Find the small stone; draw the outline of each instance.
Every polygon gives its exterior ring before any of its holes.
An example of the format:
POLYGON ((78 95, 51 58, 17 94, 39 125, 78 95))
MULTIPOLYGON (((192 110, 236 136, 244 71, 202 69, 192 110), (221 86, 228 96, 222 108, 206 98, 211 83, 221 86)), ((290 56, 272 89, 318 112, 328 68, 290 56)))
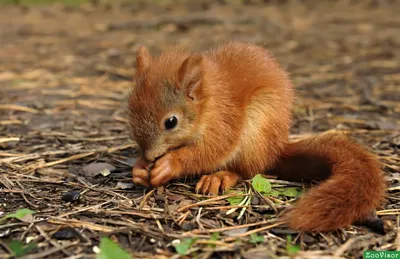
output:
POLYGON ((100 252, 100 248, 98 246, 94 246, 93 248, 93 252, 96 254, 99 254, 100 252))
POLYGON ((119 57, 121 55, 121 51, 119 49, 115 48, 112 48, 108 49, 107 53, 108 57, 113 58, 119 57))
POLYGON ((110 170, 106 169, 103 170, 102 171, 101 169, 100 174, 105 177, 109 175, 110 174, 111 174, 110 170))
POLYGON ((171 243, 173 246, 180 244, 181 241, 178 239, 173 240, 171 243))
POLYGON ((251 200, 251 204, 254 205, 260 205, 260 198, 256 196, 252 196, 251 200))
POLYGON ((68 193, 67 193, 62 196, 62 200, 66 202, 73 202, 77 201, 80 197, 80 191, 73 191, 68 193))
POLYGON ((299 232, 293 229, 281 228, 273 228, 269 231, 273 233, 273 234, 280 235, 285 235, 296 234, 299 232))
POLYGON ((366 227, 379 234, 384 235, 386 234, 384 223, 382 219, 377 217, 375 218, 369 218, 362 222, 362 225, 366 227))
POLYGON ((120 201, 120 204, 123 206, 128 208, 133 206, 133 204, 132 200, 128 199, 123 199, 125 200, 120 201))
POLYGON ((59 240, 69 240, 79 236, 79 234, 74 228, 66 227, 68 228, 64 228, 58 231, 52 235, 52 238, 59 240))
POLYGON ((8 237, 11 231, 11 229, 6 229, 5 231, 1 231, 0 234, 0 238, 4 238, 8 237))
POLYGON ((181 229, 185 231, 190 231, 194 229, 196 229, 197 225, 195 223, 191 222, 185 222, 181 225, 181 229))
POLYGON ((84 175, 90 177, 94 177, 100 174, 101 174, 101 172, 107 169, 107 170, 111 172, 116 169, 115 168, 114 166, 108 163, 91 163, 91 164, 84 166, 83 169, 84 175))
POLYGON ((311 244, 315 243, 315 239, 311 236, 305 233, 304 233, 302 237, 302 241, 305 243, 311 244))
POLYGON ((134 186, 134 184, 130 182, 119 182, 116 184, 116 188, 119 189, 132 189, 134 186))

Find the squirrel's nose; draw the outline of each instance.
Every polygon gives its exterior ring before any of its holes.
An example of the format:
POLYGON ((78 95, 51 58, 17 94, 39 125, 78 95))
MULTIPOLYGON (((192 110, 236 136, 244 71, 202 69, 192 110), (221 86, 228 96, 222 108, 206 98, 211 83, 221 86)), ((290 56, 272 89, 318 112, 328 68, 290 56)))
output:
POLYGON ((146 151, 144 155, 147 161, 149 162, 153 162, 157 159, 164 155, 164 153, 162 153, 151 151, 146 151))

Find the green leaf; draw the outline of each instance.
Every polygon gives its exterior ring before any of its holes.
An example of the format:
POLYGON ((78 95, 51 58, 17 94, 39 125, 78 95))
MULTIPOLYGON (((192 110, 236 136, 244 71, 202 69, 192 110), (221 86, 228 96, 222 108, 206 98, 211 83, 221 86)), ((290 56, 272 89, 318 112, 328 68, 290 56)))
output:
POLYGON ((25 208, 22 209, 19 209, 14 213, 9 214, 2 218, 0 221, 1 222, 8 218, 15 218, 25 222, 31 222, 33 218, 32 215, 33 214, 36 212, 29 209, 25 208))
POLYGON ((262 177, 260 174, 255 175, 252 180, 252 185, 254 189, 261 193, 267 193, 271 191, 271 185, 267 178, 262 177))
POLYGON ((300 251, 301 250, 299 246, 297 245, 293 245, 292 242, 292 237, 289 235, 287 235, 287 242, 286 249, 289 255, 294 255, 300 251))
POLYGON ((301 190, 300 192, 299 188, 293 187, 289 187, 285 189, 282 193, 282 195, 289 197, 296 197, 300 195, 301 194, 301 190))
MULTIPOLYGON (((240 204, 243 200, 246 197, 244 196, 234 196, 227 198, 227 199, 231 206, 236 206, 240 204)), ((243 192, 239 192, 238 194, 243 194, 243 192)))
POLYGON ((36 212, 29 209, 25 208, 22 209, 18 209, 15 213, 10 214, 5 217, 10 218, 16 218, 21 220, 22 219, 28 215, 31 215, 36 212))
POLYGON ((279 197, 281 194, 281 192, 275 189, 273 190, 268 194, 274 197, 279 197))
POLYGON ((250 243, 255 243, 253 244, 262 243, 264 242, 264 236, 260 235, 258 235, 255 233, 254 233, 250 235, 250 243))
POLYGON ((282 196, 294 198, 294 197, 298 197, 301 193, 301 188, 295 187, 289 187, 287 188, 276 188, 272 190, 268 194, 274 197, 277 197, 282 196))
POLYGON ((9 245, 10 248, 15 255, 17 257, 22 256, 28 253, 33 249, 37 246, 36 245, 35 243, 31 243, 26 246, 20 241, 18 240, 12 240, 10 244, 9 245))
POLYGON ((100 246, 99 244, 100 252, 100 253, 96 255, 96 259, 117 259, 115 258, 122 259, 131 259, 132 257, 124 250, 117 244, 113 242, 113 241, 106 237, 103 237, 100 241, 100 246))
POLYGON ((211 236, 210 240, 214 241, 218 241, 216 240, 220 239, 220 234, 218 232, 214 232, 211 236))
MULTIPOLYGON (((217 232, 215 232, 211 235, 210 240, 213 241, 218 241, 216 240, 220 239, 220 234, 217 232)), ((210 244, 209 247, 215 248, 217 246, 214 244, 210 244)))
POLYGON ((185 255, 187 252, 191 247, 196 240, 196 238, 185 238, 187 239, 183 239, 180 243, 174 245, 176 252, 181 255, 185 255))

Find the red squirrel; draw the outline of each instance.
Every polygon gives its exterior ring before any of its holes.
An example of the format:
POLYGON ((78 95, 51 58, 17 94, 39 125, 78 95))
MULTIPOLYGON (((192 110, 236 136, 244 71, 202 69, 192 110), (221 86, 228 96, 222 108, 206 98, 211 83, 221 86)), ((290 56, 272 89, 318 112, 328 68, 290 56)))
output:
POLYGON ((292 119, 291 111, 294 99, 294 90, 287 72, 281 68, 269 52, 261 46, 238 42, 229 42, 204 52, 191 53, 187 50, 171 47, 156 57, 150 55, 148 49, 142 45, 137 51, 135 83, 129 98, 129 117, 132 139, 138 143, 141 153, 132 171, 134 183, 149 187, 162 186, 171 180, 191 175, 202 176, 195 187, 197 192, 215 195, 230 189, 241 180, 249 179, 260 173, 275 175, 280 179, 292 181, 305 181, 320 180, 320 184, 310 189, 284 217, 291 228, 306 231, 332 231, 367 218, 384 200, 386 187, 380 165, 376 157, 354 142, 340 134, 325 133, 293 143, 288 138, 292 119))

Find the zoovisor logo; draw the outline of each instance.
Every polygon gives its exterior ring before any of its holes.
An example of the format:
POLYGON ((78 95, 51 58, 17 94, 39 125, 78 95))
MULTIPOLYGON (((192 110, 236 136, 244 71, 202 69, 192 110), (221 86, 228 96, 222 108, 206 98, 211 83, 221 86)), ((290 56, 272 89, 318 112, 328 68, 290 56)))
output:
POLYGON ((364 251, 364 259, 400 259, 400 251, 364 251))

